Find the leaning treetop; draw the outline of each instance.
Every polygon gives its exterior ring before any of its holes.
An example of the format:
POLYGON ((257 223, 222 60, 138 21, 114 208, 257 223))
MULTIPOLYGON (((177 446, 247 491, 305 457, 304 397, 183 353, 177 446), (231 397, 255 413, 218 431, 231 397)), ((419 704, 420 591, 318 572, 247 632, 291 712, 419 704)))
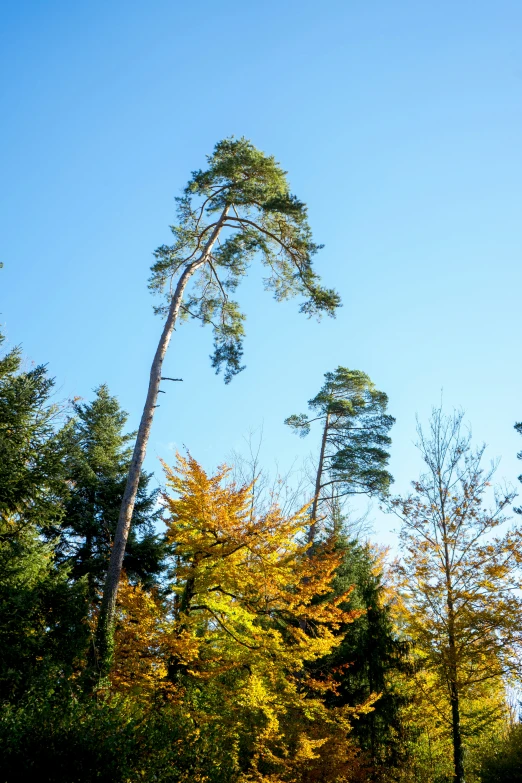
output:
POLYGON ((334 290, 322 287, 312 264, 312 258, 321 247, 313 242, 305 204, 290 193, 286 173, 274 159, 255 148, 248 140, 242 138, 221 140, 208 158, 208 169, 194 172, 182 196, 176 199, 178 223, 170 228, 176 240, 171 246, 163 245, 156 250, 150 283, 152 291, 165 293, 166 304, 155 309, 161 313, 167 313, 172 301, 173 290, 180 273, 200 258, 211 236, 217 228, 219 233, 205 263, 198 268, 181 309, 180 315, 199 319, 213 326, 215 342, 212 363, 217 372, 225 364, 225 383, 242 370, 241 361, 244 316, 231 296, 256 253, 268 271, 264 286, 273 292, 277 301, 299 295, 304 297, 300 310, 310 316, 325 313, 333 316, 341 298, 334 290))
POLYGON ((102 677, 109 671, 112 657, 116 599, 125 549, 161 382, 163 361, 175 326, 181 318, 197 318, 212 325, 214 332, 214 351, 212 362, 217 372, 225 364, 225 383, 243 369, 241 365, 244 316, 231 296, 254 256, 258 255, 269 272, 264 285, 273 291, 278 301, 297 294, 305 297, 300 310, 309 315, 334 314, 341 301, 336 291, 322 287, 312 267, 312 258, 319 248, 312 240, 305 205, 290 193, 285 173, 272 157, 266 156, 245 139, 227 139, 218 143, 208 161, 208 170, 194 172, 182 196, 177 199, 178 224, 172 227, 174 244, 156 249, 150 284, 152 291, 166 294, 166 303, 156 310, 166 317, 151 368, 148 390, 133 453, 112 550, 98 622, 94 655, 97 672, 102 677))

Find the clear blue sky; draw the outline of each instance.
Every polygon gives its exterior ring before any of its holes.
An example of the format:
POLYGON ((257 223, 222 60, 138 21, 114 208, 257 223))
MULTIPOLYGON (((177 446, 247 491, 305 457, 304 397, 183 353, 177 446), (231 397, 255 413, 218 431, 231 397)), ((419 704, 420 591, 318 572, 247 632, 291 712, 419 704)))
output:
MULTIPOLYGON (((186 379, 162 397, 149 450, 148 467, 158 472, 157 455, 170 459, 172 446, 185 444, 209 469, 242 444, 244 435, 264 422, 264 457, 269 465, 276 456, 283 467, 314 446, 287 433, 282 419, 300 410, 321 385, 324 372, 340 364, 366 371, 390 397, 390 412, 396 416, 392 462, 397 491, 406 491, 418 468, 413 441, 416 412, 424 421, 443 388, 446 406, 463 406, 477 441, 487 441, 489 456, 502 456, 499 474, 514 482, 522 466, 515 457, 522 444, 512 425, 522 418, 521 316, 522 264, 522 5, 519 0, 440 2, 373 0, 228 2, 30 2, 22 0, 2 4, 0 55, 2 121, 0 125, 2 225, 0 317, 11 344, 21 344, 30 360, 47 363, 59 386, 58 396, 92 396, 92 388, 105 381, 137 425, 159 327, 146 286, 152 249, 169 240, 175 196, 219 138, 244 135, 284 164, 296 195, 308 203, 315 238, 326 245, 317 262, 324 281, 340 290, 345 305, 336 320, 317 324, 298 315, 296 303, 275 304, 261 289, 257 270, 238 293, 247 313, 246 370, 226 388, 210 367, 211 334, 193 324, 175 334, 165 372, 186 379)), ((376 537, 385 541, 393 520, 377 516, 376 537)))

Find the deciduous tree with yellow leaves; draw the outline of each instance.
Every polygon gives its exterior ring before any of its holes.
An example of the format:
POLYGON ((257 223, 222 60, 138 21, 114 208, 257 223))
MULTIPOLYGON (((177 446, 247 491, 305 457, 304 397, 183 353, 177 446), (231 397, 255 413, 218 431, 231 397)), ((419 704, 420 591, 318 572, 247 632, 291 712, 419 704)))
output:
MULTIPOLYGON (((394 509, 402 520, 401 540, 404 558, 397 566, 400 588, 401 613, 405 628, 423 659, 426 670, 432 673, 430 688, 437 695, 443 688, 446 698, 446 718, 451 727, 454 772, 456 783, 464 783, 465 773, 463 730, 463 702, 476 705, 481 692, 517 671, 520 661, 518 655, 522 638, 522 604, 518 590, 521 584, 519 567, 522 559, 522 538, 518 529, 506 530, 504 512, 515 494, 509 491, 496 493, 492 510, 485 507, 484 500, 494 469, 484 470, 481 465, 484 449, 472 450, 469 433, 463 431, 461 412, 446 417, 440 408, 433 411, 428 437, 419 429, 419 447, 428 471, 414 484, 414 493, 407 498, 394 500, 394 509)), ((492 706, 490 700, 483 704, 486 711, 492 706)))
POLYGON ((363 763, 349 737, 351 717, 371 708, 375 695, 358 708, 326 708, 323 695, 337 686, 334 680, 316 682, 305 674, 307 663, 328 654, 340 640, 337 631, 361 613, 342 611, 347 595, 332 596, 332 581, 341 556, 327 547, 310 559, 304 539, 308 520, 306 507, 295 515, 286 518, 275 505, 262 515, 252 515, 251 498, 252 486, 232 483, 228 467, 221 467, 210 477, 192 457, 179 457, 175 469, 166 468, 169 495, 165 495, 167 536, 173 551, 172 595, 163 600, 125 583, 118 600, 121 623, 117 624, 115 665, 112 682, 121 689, 136 688, 140 680, 146 692, 163 690, 168 698, 182 700, 200 724, 218 724, 224 744, 235 745, 240 780, 311 781, 356 780, 363 763), (301 628, 301 619, 306 619, 306 632, 301 628))

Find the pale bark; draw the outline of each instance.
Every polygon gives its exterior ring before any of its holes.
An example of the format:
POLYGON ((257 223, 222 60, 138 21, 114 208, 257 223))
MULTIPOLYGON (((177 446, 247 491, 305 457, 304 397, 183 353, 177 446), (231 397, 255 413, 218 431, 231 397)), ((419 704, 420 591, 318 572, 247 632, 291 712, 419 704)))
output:
POLYGON ((215 226, 200 256, 186 266, 180 277, 170 303, 169 310, 151 368, 148 391, 138 431, 121 507, 105 584, 97 631, 97 667, 102 675, 107 673, 112 658, 113 632, 117 592, 120 580, 123 561, 140 479, 158 396, 162 375, 162 368, 167 349, 180 311, 186 286, 194 273, 208 261, 213 247, 223 227, 228 211, 226 206, 215 226))
MULTIPOLYGON (((308 530, 308 541, 309 547, 307 551, 308 557, 313 557, 313 545, 315 540, 317 524, 317 515, 319 498, 322 486, 321 481, 323 472, 329 422, 329 415, 327 412, 322 437, 319 461, 316 475, 315 492, 310 517, 310 524, 308 530)), ((306 632, 308 626, 305 618, 300 618, 299 623, 301 629, 306 632)), ((302 580, 306 583, 310 580, 306 577, 302 580)))
MULTIPOLYGON (((318 506, 322 484, 321 484, 324 465, 330 414, 327 412, 322 437, 319 461, 316 477, 315 490, 314 498, 311 511, 309 531, 308 532, 308 543, 312 545, 314 542, 316 534, 318 506)), ((309 554, 311 554, 311 547, 309 550, 309 554)))

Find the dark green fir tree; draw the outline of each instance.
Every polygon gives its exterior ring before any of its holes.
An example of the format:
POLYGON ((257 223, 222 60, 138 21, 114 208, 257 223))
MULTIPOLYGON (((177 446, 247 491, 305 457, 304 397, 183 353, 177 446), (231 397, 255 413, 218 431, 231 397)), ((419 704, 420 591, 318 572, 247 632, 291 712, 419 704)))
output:
MULTIPOLYGON (((25 371, 21 369, 21 351, 15 347, 0 359, 0 519, 18 525, 35 525, 40 531, 55 527, 59 522, 63 513, 62 501, 65 490, 63 464, 65 453, 64 433, 57 428, 61 410, 49 401, 55 381, 48 377, 45 366, 41 365, 25 371)), ((0 346, 5 338, 0 334, 0 346)))
POLYGON ((370 760, 373 780, 389 779, 390 771, 404 764, 404 740, 400 716, 405 700, 400 683, 400 674, 409 671, 410 663, 407 644, 398 637, 392 620, 390 603, 387 596, 379 557, 370 545, 348 540, 341 533, 336 540, 336 547, 344 552, 342 564, 338 569, 334 585, 336 594, 340 594, 353 587, 346 610, 362 610, 362 614, 346 627, 343 642, 326 658, 319 662, 317 673, 335 672, 339 683, 336 693, 329 696, 329 703, 333 706, 362 704, 372 694, 380 694, 372 712, 360 715, 353 725, 353 733, 370 760))
MULTIPOLYGON (((66 464, 70 491, 65 506, 65 515, 61 526, 59 547, 60 559, 69 565, 71 576, 75 579, 87 578, 91 597, 100 589, 105 578, 132 453, 132 444, 136 433, 124 433, 127 415, 120 407, 117 399, 110 395, 107 385, 101 385, 95 392, 95 399, 89 403, 73 402, 75 415, 70 424, 70 446, 66 464)), ((124 561, 124 568, 129 578, 150 585, 157 577, 161 569, 164 546, 155 528, 162 513, 157 503, 158 490, 149 491, 151 475, 142 471, 124 561)))
POLYGON ((67 427, 59 428, 61 410, 49 400, 54 386, 43 365, 24 371, 19 349, 14 349, 0 359, 0 650, 0 700, 18 699, 24 691, 52 681, 55 685, 71 671, 75 659, 86 643, 86 627, 83 621, 85 591, 83 582, 71 583, 66 569, 57 566, 53 543, 43 541, 44 535, 59 527, 64 513, 64 498, 67 492, 64 464, 66 455, 67 427))

